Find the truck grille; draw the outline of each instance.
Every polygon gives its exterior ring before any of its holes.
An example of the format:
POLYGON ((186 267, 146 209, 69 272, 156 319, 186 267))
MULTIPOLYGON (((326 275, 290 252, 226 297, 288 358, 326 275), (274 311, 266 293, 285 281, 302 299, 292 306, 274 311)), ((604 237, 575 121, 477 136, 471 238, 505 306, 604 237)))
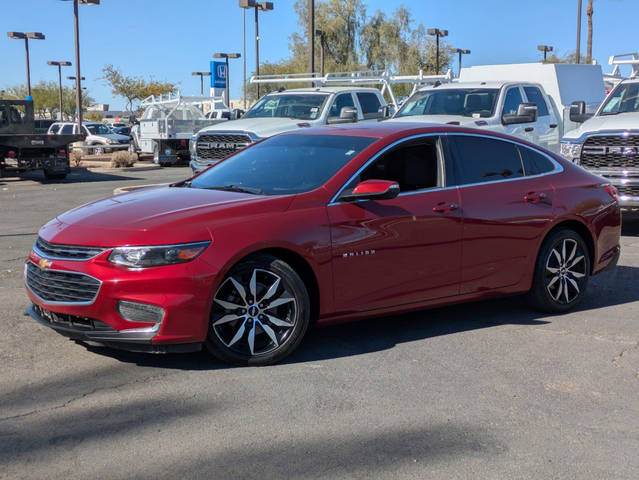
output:
POLYGON ((616 186, 619 195, 622 196, 628 196, 639 197, 639 185, 635 186, 631 186, 616 186))
POLYGON ((242 134, 224 134, 214 135, 206 134, 201 136, 197 139, 196 152, 197 157, 202 160, 219 160, 227 157, 236 151, 249 145, 252 143, 251 139, 248 135, 242 134))
POLYGON ((50 302, 70 304, 89 304, 93 302, 97 295, 101 285, 100 281, 90 276, 84 274, 71 272, 52 270, 42 270, 32 263, 27 263, 26 284, 33 294, 45 302, 50 302))
POLYGON ((583 147, 580 161, 583 167, 598 169, 612 168, 627 169, 639 168, 639 135, 606 135, 604 136, 592 136, 586 139, 583 147))
POLYGON ((38 236, 34 249, 39 255, 44 257, 68 260, 86 260, 94 257, 101 253, 105 250, 105 248, 55 244, 48 242, 38 236))
POLYGON ((82 331, 116 332, 118 331, 116 330, 105 323, 91 318, 75 316, 67 314, 49 311, 35 304, 32 306, 41 319, 53 326, 57 326, 57 325, 82 331))

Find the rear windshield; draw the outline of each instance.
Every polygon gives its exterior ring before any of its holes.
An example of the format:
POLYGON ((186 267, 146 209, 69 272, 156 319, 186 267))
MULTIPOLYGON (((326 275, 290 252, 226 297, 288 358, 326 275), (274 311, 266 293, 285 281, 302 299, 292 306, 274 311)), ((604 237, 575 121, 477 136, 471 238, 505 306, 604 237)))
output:
POLYGON ((420 91, 416 93, 407 100, 397 114, 397 117, 421 115, 449 115, 469 117, 489 117, 493 116, 499 89, 439 89, 420 91))
POLYGON ((236 154, 230 158, 204 172, 193 180, 190 186, 195 188, 212 189, 245 189, 251 193, 273 195, 301 193, 313 190, 324 184, 339 170, 364 149, 377 140, 376 138, 332 135, 282 135, 269 138, 236 154))
POLYGON ((318 118, 322 111, 323 106, 328 96, 327 94, 275 94, 267 95, 257 102, 242 118, 259 118, 270 117, 291 118, 303 120, 312 120, 318 118))

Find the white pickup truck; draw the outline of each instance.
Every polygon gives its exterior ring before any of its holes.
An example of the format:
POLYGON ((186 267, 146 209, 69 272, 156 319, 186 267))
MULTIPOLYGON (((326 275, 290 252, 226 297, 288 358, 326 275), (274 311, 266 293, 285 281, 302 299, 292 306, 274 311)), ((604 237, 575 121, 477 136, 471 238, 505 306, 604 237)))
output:
POLYGON ((204 128, 191 137, 189 144, 192 170, 196 173, 216 163, 236 151, 258 140, 291 130, 329 124, 338 124, 362 121, 377 121, 379 109, 387 105, 380 90, 373 88, 363 88, 348 86, 322 86, 287 90, 268 94, 263 97, 248 110, 241 119, 227 121, 223 123, 204 128))
POLYGON ((586 114, 584 103, 576 102, 571 112, 571 119, 576 122, 583 122, 580 127, 567 133, 561 141, 561 154, 565 157, 584 168, 609 180, 618 189, 620 206, 627 211, 639 212, 639 78, 630 78, 619 83, 611 92, 594 115, 586 114))
POLYGON ((585 102, 589 111, 594 111, 604 98, 603 74, 599 65, 578 65, 530 63, 526 64, 476 66, 462 69, 459 81, 421 88, 412 95, 389 121, 448 123, 476 128, 483 128, 519 137, 555 152, 559 152, 559 143, 564 133, 579 126, 568 118, 571 103, 580 100, 585 102))

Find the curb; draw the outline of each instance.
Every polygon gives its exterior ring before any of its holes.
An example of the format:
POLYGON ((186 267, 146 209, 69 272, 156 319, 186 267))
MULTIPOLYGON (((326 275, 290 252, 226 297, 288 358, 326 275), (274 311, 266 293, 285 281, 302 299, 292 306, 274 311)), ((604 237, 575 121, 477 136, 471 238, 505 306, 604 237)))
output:
POLYGON ((164 167, 157 165, 149 165, 151 166, 135 167, 112 168, 110 167, 94 167, 90 166, 84 167, 88 170, 94 172, 124 172, 145 171, 158 170, 164 167))

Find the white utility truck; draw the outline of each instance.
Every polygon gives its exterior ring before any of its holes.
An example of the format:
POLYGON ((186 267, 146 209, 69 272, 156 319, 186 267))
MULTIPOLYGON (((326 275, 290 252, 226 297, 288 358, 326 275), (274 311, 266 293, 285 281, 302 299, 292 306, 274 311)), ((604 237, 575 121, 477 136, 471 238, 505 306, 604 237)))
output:
POLYGON ((639 56, 635 53, 626 56, 633 56, 628 60, 622 60, 617 56, 611 57, 610 64, 615 65, 616 74, 619 75, 618 66, 623 65, 631 65, 632 72, 629 78, 618 82, 594 115, 587 113, 584 102, 575 102, 570 115, 573 122, 584 122, 576 129, 568 132, 561 141, 561 154, 565 157, 584 168, 607 179, 617 188, 621 207, 627 211, 639 212, 639 56))
POLYGON ((361 71, 357 72, 339 72, 323 75, 316 73, 309 74, 265 75, 250 78, 250 82, 260 84, 313 83, 317 86, 272 92, 262 97, 241 118, 205 128, 192 137, 190 142, 191 166, 194 172, 198 172, 256 141, 277 134, 296 129, 324 125, 372 121, 377 121, 380 109, 391 113, 397 102, 391 86, 396 83, 423 83, 449 80, 453 74, 426 77, 422 74, 411 76, 392 76, 386 71, 361 71), (388 95, 391 102, 387 104, 383 94, 388 95), (370 85, 379 85, 382 89, 366 87, 370 85))
POLYGON ((189 155, 188 143, 191 136, 203 127, 219 123, 231 118, 231 114, 222 97, 183 96, 178 92, 149 97, 142 101, 141 106, 144 110, 141 119, 131 130, 131 150, 153 154, 154 162, 161 165, 170 165, 182 160, 188 161, 189 155), (214 112, 221 112, 220 118, 207 119, 201 108, 206 108, 214 112))
POLYGON ((584 101, 587 111, 595 111, 605 96, 601 65, 581 65, 529 63, 523 64, 477 66, 462 69, 459 80, 418 89, 388 121, 411 122, 446 123, 474 128, 483 128, 515 136, 547 148, 558 153, 560 140, 565 132, 576 128, 578 124, 570 120, 570 105, 575 101, 584 101))

